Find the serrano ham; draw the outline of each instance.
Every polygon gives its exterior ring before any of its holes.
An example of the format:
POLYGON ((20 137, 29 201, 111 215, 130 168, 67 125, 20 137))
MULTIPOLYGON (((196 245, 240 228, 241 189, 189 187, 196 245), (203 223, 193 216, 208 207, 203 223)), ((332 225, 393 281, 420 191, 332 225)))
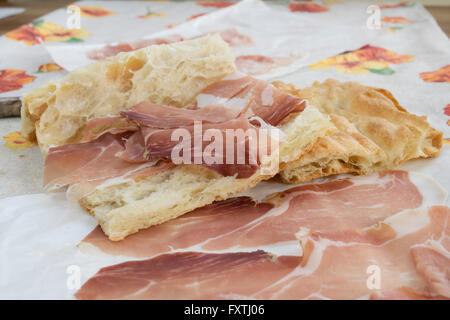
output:
MULTIPOLYGON (((430 298, 434 297, 449 298, 433 291, 420 274, 420 266, 414 263, 411 254, 411 248, 418 244, 422 244, 434 239, 445 239, 449 237, 450 230, 448 222, 450 217, 450 209, 446 207, 435 207, 428 209, 422 208, 399 213, 369 228, 340 231, 313 232, 300 236, 304 252, 302 266, 295 271, 291 275, 280 281, 276 285, 258 293, 257 298, 283 299, 314 298, 349 299, 368 298, 378 290, 391 291, 404 287, 408 287, 430 298)), ((445 264, 447 271, 450 266, 448 254, 445 264)))
MULTIPOLYGON (((236 178, 247 178, 254 174, 259 167, 261 160, 258 147, 261 143, 260 139, 266 139, 270 137, 259 134, 259 130, 251 125, 247 118, 241 117, 220 123, 206 123, 198 126, 194 125, 173 129, 160 129, 142 126, 141 131, 134 134, 126 143, 125 151, 118 156, 125 160, 131 159, 137 163, 140 156, 142 161, 163 158, 169 159, 176 164, 199 164, 212 169, 225 176, 236 176, 236 178), (232 140, 227 136, 227 132, 236 133, 239 129, 244 134, 240 137, 231 136, 232 140), (214 133, 214 141, 205 138, 209 131, 214 133), (214 148, 211 150, 210 144, 214 144, 214 148), (182 141, 177 140, 182 137, 182 141)), ((265 143, 270 147, 270 141, 265 143)))
POLYGON ((248 297, 256 291, 273 283, 274 278, 278 279, 289 274, 298 264, 300 260, 298 257, 275 257, 262 251, 257 251, 250 253, 210 254, 206 253, 191 252, 163 255, 151 260, 125 262, 125 263, 101 269, 93 278, 89 279, 75 295, 79 299, 179 299, 216 299, 243 298, 248 297), (236 286, 238 281, 240 289, 237 293, 236 286))
POLYGON ((182 127, 194 124, 195 121, 202 121, 208 123, 219 123, 234 119, 238 114, 232 110, 223 106, 217 105, 209 105, 201 109, 194 110, 177 108, 155 104, 148 102, 142 102, 128 110, 121 113, 122 115, 130 120, 135 121, 142 125, 154 128, 169 129, 182 127))
POLYGON ((423 199, 418 189, 410 180, 407 172, 395 171, 375 176, 340 180, 319 184, 310 184, 291 188, 270 197, 265 201, 258 203, 247 197, 239 197, 216 203, 196 210, 164 224, 143 230, 120 242, 110 242, 98 227, 82 241, 89 243, 110 254, 117 254, 141 257, 149 257, 174 250, 194 248, 198 250, 219 251, 234 249, 258 248, 296 240, 296 233, 300 227, 307 227, 313 230, 321 231, 345 229, 350 227, 359 228, 367 227, 400 211, 419 207, 422 203, 423 199))
MULTIPOLYGON (((193 252, 186 252, 161 255, 151 259, 126 262, 101 269, 95 276, 88 280, 76 294, 79 299, 265 299, 346 299, 369 298, 380 292, 381 297, 400 297, 449 298, 446 291, 435 291, 419 273, 423 266, 414 263, 409 250, 416 245, 435 240, 447 250, 444 266, 448 272, 449 266, 447 240, 450 234, 450 209, 445 207, 433 207, 410 210, 396 214, 371 227, 318 232, 302 228, 298 234, 303 250, 303 257, 285 256, 274 257, 262 251, 220 254, 193 252)), ((440 270, 434 270, 434 261, 425 261, 426 268, 433 274, 433 278, 441 276, 440 270)))
POLYGON ((267 133, 252 125, 246 117, 240 116, 238 112, 220 105, 209 105, 203 108, 191 110, 153 104, 144 102, 121 114, 127 118, 136 122, 141 126, 141 130, 128 139, 124 151, 117 155, 123 160, 133 162, 143 162, 147 160, 162 158, 167 158, 178 164, 200 164, 216 171, 225 176, 235 176, 239 178, 247 178, 254 174, 259 167, 263 156, 270 155, 271 147, 276 147, 275 142, 267 133), (173 158, 175 148, 180 148, 176 153, 178 160, 173 158), (263 150, 260 146, 267 146, 267 150, 263 150))
POLYGON ((302 112, 306 106, 306 102, 281 91, 265 81, 256 79, 242 74, 236 74, 222 80, 214 83, 203 90, 197 99, 197 106, 201 100, 205 100, 209 103, 214 103, 214 101, 227 105, 227 102, 239 99, 246 101, 241 104, 241 114, 245 114, 249 117, 254 116, 258 116, 267 123, 273 126, 277 126, 289 115, 293 113, 302 112), (206 99, 201 95, 205 95, 212 98, 206 99))
MULTIPOLYGON (((74 144, 70 144, 50 149, 45 162, 44 179, 44 187, 49 189, 54 188, 58 188, 79 183, 93 183, 91 186, 108 179, 121 176, 129 178, 139 171, 145 169, 147 174, 150 174, 149 167, 153 167, 156 162, 148 162, 141 164, 133 164, 114 156, 119 152, 124 150, 124 139, 127 135, 114 135, 110 133, 106 133, 97 139, 86 143, 74 144), (97 183, 92 182, 97 180, 97 183)), ((161 167, 155 167, 153 172, 160 172, 161 167)), ((164 169, 169 168, 165 166, 164 169)))

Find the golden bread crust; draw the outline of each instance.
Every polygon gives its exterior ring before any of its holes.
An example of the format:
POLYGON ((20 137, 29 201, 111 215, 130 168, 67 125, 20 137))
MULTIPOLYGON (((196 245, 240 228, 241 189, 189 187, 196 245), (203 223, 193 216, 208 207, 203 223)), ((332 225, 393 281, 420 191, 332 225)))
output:
POLYGON ((310 87, 303 89, 297 88, 293 85, 275 81, 275 87, 302 99, 306 99, 314 106, 324 113, 332 116, 332 121, 339 130, 319 139, 316 145, 312 146, 309 152, 293 163, 287 164, 280 174, 281 181, 292 183, 296 183, 334 174, 347 173, 365 174, 393 168, 410 159, 432 157, 437 156, 442 146, 442 133, 429 125, 425 117, 408 113, 398 102, 389 91, 365 86, 355 82, 340 82, 331 78, 321 83, 316 82, 310 87))

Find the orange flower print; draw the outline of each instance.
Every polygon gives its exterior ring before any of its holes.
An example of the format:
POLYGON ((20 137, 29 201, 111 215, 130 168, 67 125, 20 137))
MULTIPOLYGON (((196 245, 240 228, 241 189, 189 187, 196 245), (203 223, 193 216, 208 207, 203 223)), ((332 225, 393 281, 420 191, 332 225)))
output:
POLYGON ((420 73, 420 76, 424 81, 429 82, 450 82, 450 65, 447 65, 436 71, 430 72, 424 72, 420 73))
POLYGON ((30 75, 26 74, 25 70, 8 69, 0 70, 0 93, 3 93, 20 89, 24 86, 22 85, 32 82, 37 77, 30 75))
POLYGON ((450 116, 450 104, 446 104, 448 105, 444 108, 444 114, 448 116, 450 116))
MULTIPOLYGON (((444 114, 448 116, 450 116, 450 104, 446 104, 448 105, 444 108, 444 114)), ((449 125, 450 127, 450 120, 447 120, 447 125, 449 125)))
POLYGON ((5 142, 5 146, 11 149, 16 150, 21 150, 32 147, 36 145, 36 142, 31 142, 24 138, 19 131, 14 131, 16 132, 12 132, 7 135, 3 136, 3 138, 5 142))
POLYGON ((196 4, 200 6, 207 7, 223 8, 231 6, 235 4, 234 2, 222 1, 198 1, 196 4))
POLYGON ((202 16, 206 14, 207 13, 201 13, 193 15, 186 19, 188 21, 190 21, 202 16))
POLYGON ((143 19, 148 18, 161 17, 165 17, 168 15, 164 13, 157 13, 150 10, 151 9, 147 7, 147 11, 145 15, 141 15, 137 17, 143 19))
POLYGON ((403 7, 412 7, 416 4, 415 3, 411 3, 404 1, 405 2, 400 2, 396 4, 379 5, 380 9, 391 9, 403 7))
POLYGON ((412 61, 413 57, 412 55, 400 55, 392 51, 379 47, 368 45, 366 45, 356 50, 344 52, 336 56, 328 58, 308 67, 312 69, 327 69, 335 67, 338 72, 356 74, 366 74, 370 72, 382 75, 390 75, 396 72, 389 67, 389 64, 399 64, 412 61))
POLYGON ((101 7, 87 6, 79 6, 80 10, 80 13, 82 17, 90 18, 94 18, 110 16, 110 15, 117 14, 117 12, 113 11, 109 11, 101 7))
POLYGON ((289 10, 292 12, 302 12, 317 13, 329 11, 329 7, 323 6, 313 2, 293 2, 288 5, 289 10))
POLYGON ((387 30, 388 33, 394 33, 398 30, 404 29, 401 27, 395 26, 397 27, 389 27, 387 30))
MULTIPOLYGON (((198 13, 200 14, 196 14, 191 16, 186 19, 186 21, 190 21, 198 18, 206 14, 207 13, 198 13)), ((173 28, 179 25, 180 24, 170 24, 165 27, 167 28, 173 28)))
POLYGON ((409 24, 414 22, 414 20, 412 20, 399 16, 391 16, 393 17, 386 16, 388 17, 384 17, 381 19, 383 22, 395 24, 409 24))
POLYGON ((41 43, 41 37, 39 33, 38 32, 37 28, 32 25, 24 25, 12 31, 5 34, 5 36, 9 39, 17 41, 21 41, 28 45, 33 45, 41 43))
POLYGON ((8 39, 16 41, 21 41, 28 45, 33 45, 45 42, 59 42, 63 41, 68 42, 78 42, 83 41, 82 39, 91 35, 86 29, 66 29, 63 27, 50 22, 46 22, 41 20, 28 25, 22 26, 10 32, 5 35, 8 39))
POLYGON ((65 70, 62 67, 55 63, 47 63, 39 66, 38 69, 37 73, 43 73, 59 71, 65 70))
MULTIPOLYGON (((450 138, 444 138, 443 141, 445 144, 449 144, 450 146, 450 138)), ((449 125, 450 125, 448 121, 447 123, 449 125)))

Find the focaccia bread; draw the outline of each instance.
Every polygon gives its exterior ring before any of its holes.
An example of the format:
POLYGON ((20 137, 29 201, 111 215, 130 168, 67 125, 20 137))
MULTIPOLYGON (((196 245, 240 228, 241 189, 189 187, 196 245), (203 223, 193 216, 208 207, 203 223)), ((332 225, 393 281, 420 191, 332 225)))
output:
POLYGON ((307 100, 325 114, 331 115, 332 121, 339 130, 320 139, 309 147, 309 151, 297 160, 286 165, 279 175, 283 182, 296 183, 334 174, 345 173, 366 174, 391 169, 410 159, 433 157, 438 155, 442 144, 442 133, 429 125, 425 117, 408 113, 397 101, 389 91, 365 86, 355 82, 344 82, 328 79, 322 83, 316 82, 310 87, 303 89, 297 88, 293 85, 280 82, 273 83, 276 87, 297 97, 307 100))
POLYGON ((131 52, 121 53, 114 57, 82 67, 72 72, 60 81, 50 82, 23 97, 22 120, 21 132, 27 139, 32 140, 36 137, 42 152, 46 154, 49 148, 80 141, 79 133, 90 119, 110 115, 115 115, 143 101, 147 101, 177 107, 182 107, 192 103, 195 97, 203 88, 235 71, 234 56, 227 44, 217 35, 181 42, 168 45, 155 45, 131 52))
MULTIPOLYGON (((101 126, 96 132, 111 132, 125 111, 144 101, 184 109, 196 104, 199 93, 221 81, 250 81, 246 84, 262 90, 258 98, 264 113, 266 104, 275 106, 272 91, 277 92, 283 106, 294 98, 259 80, 251 79, 235 74, 234 58, 228 46, 218 35, 167 45, 157 45, 131 52, 122 53, 117 56, 78 69, 59 81, 50 83, 28 94, 23 98, 24 106, 22 113, 22 132, 32 140, 35 131, 37 140, 46 159, 46 173, 44 178, 56 182, 45 184, 49 190, 69 186, 68 194, 97 219, 104 232, 112 241, 120 240, 139 230, 177 217, 194 209, 228 197, 252 187, 260 181, 274 176, 279 170, 269 172, 262 167, 248 177, 240 178, 224 175, 201 165, 187 164, 174 165, 142 175, 138 178, 130 178, 126 175, 86 180, 81 179, 88 167, 91 173, 108 171, 108 161, 97 167, 88 163, 67 171, 67 166, 83 162, 81 157, 91 157, 88 152, 63 155, 72 149, 81 148, 91 140, 85 140, 87 130, 94 121, 101 126), (71 178, 62 183, 57 175, 65 171, 71 178)), ((306 107, 290 114, 276 126, 282 134, 279 147, 270 154, 267 164, 276 163, 284 164, 299 158, 316 139, 336 129, 328 117, 311 105, 304 104, 300 99, 294 99, 296 103, 306 107)), ((92 161, 97 161, 110 146, 99 145, 92 161)), ((111 134, 110 139, 116 146, 129 136, 115 140, 111 134)), ((233 92, 228 100, 236 102, 233 92)), ((135 164, 130 164, 134 169, 129 172, 137 171, 135 164)), ((160 118, 164 127, 164 113, 160 118)), ((212 97, 210 92, 203 97, 212 97)), ((227 100, 219 96, 218 101, 227 100)))

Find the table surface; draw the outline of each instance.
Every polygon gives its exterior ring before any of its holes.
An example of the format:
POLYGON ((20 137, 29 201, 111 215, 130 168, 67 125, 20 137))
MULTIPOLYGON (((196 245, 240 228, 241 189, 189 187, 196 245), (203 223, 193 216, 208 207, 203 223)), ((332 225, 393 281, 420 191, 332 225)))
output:
MULTIPOLYGON (((69 1, 65 0, 43 1, 17 2, 19 3, 11 4, 4 0, 0 0, 0 7, 21 7, 26 9, 23 13, 5 18, 0 20, 0 35, 1 35, 33 20, 54 10, 74 2, 73 0, 69 1)), ((450 6, 425 6, 437 21, 440 26, 447 35, 450 36, 450 6)))

